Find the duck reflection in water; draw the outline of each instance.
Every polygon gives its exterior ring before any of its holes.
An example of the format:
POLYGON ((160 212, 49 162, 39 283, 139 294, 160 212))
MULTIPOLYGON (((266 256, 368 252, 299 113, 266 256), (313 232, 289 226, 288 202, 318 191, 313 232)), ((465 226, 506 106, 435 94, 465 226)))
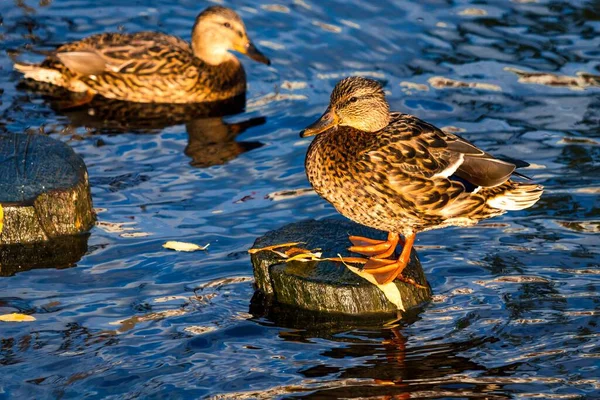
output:
POLYGON ((190 165, 201 168, 224 164, 234 159, 242 153, 261 147, 263 143, 256 141, 236 141, 236 137, 252 127, 266 123, 266 117, 255 117, 240 122, 228 123, 222 118, 243 112, 245 107, 245 95, 218 102, 179 104, 160 103, 155 104, 137 103, 106 99, 97 97, 87 104, 74 106, 78 101, 71 96, 66 100, 57 100, 57 95, 53 94, 51 98, 47 98, 50 105, 56 112, 69 118, 71 125, 92 128, 95 132, 107 134, 130 133, 146 134, 157 133, 170 126, 185 124, 188 135, 188 143, 183 152, 191 158, 190 165))
POLYGON ((249 312, 254 322, 269 327, 280 327, 279 338, 286 342, 295 343, 305 350, 297 373, 305 379, 300 384, 281 387, 282 391, 293 396, 299 392, 311 391, 307 398, 365 398, 383 400, 417 398, 476 398, 503 399, 508 397, 494 395, 502 388, 503 382, 494 382, 486 378, 488 374, 507 374, 520 363, 511 364, 491 370, 470 358, 468 353, 499 341, 497 337, 491 336, 471 337, 466 340, 459 340, 419 344, 409 326, 420 319, 422 308, 413 309, 402 315, 402 322, 392 315, 376 314, 362 316, 313 312, 299 309, 278 303, 272 298, 257 291, 251 301, 249 312))
POLYGON ((200 168, 223 164, 232 160, 241 154, 246 152, 263 146, 263 143, 256 141, 243 141, 239 142, 235 140, 237 136, 252 127, 264 124, 266 121, 266 117, 257 117, 237 123, 225 123, 221 117, 214 117, 210 118, 195 119, 186 123, 186 127, 188 134, 188 144, 185 149, 185 154, 192 159, 190 165, 200 168))

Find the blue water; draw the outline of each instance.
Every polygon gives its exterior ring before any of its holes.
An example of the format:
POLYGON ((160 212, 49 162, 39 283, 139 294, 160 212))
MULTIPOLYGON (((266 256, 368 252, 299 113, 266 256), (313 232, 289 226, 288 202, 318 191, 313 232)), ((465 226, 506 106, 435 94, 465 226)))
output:
MULTIPOLYGON (((210 3, 187 0, 123 2, 119 0, 6 0, 0 3, 0 131, 42 132, 69 144, 87 163, 99 224, 92 230, 86 255, 72 269, 35 269, 0 279, 0 314, 19 312, 33 315, 36 322, 0 324, 0 398, 212 398, 216 399, 323 398, 600 398, 600 200, 600 90, 597 79, 576 74, 600 75, 600 1, 363 1, 225 2, 240 12, 254 41, 274 63, 269 67, 243 59, 250 82, 245 112, 224 118, 228 125, 256 121, 215 150, 224 160, 194 160, 185 151, 191 124, 112 127, 96 120, 56 110, 45 96, 21 87, 9 56, 34 61, 63 42, 106 31, 162 30, 188 39, 195 15, 210 3), (309 187, 302 165, 309 139, 300 139, 297 132, 320 115, 338 78, 357 73, 384 81, 392 109, 412 113, 440 127, 454 126, 468 139, 492 153, 527 160, 532 166, 522 171, 547 188, 543 198, 533 208, 499 217, 471 228, 453 228, 420 234, 415 246, 436 297, 404 321, 328 329, 300 326, 250 310, 253 271, 246 251, 258 236, 292 222, 337 215, 334 209, 315 194, 272 200, 273 192, 309 187), (169 239, 210 245, 207 252, 179 253, 161 248, 169 239), (444 87, 441 78, 471 83, 465 87, 444 87), (551 74, 538 77, 519 76, 516 72, 551 74)), ((200 132, 217 132, 221 120, 200 120, 200 132)))

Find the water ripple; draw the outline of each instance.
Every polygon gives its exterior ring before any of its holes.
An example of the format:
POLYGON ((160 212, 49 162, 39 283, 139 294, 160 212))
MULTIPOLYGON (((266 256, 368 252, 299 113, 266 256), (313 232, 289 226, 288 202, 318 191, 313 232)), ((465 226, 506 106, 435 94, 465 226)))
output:
POLYGON ((0 131, 41 132, 66 142, 87 161, 99 222, 89 237, 87 254, 72 269, 34 269, 0 280, 0 314, 17 312, 35 315, 35 323, 2 324, 0 362, 10 380, 2 384, 2 394, 12 398, 75 398, 86 392, 89 398, 370 398, 381 396, 440 398, 594 398, 600 396, 597 361, 600 354, 598 203, 600 32, 598 1, 516 0, 500 4, 462 0, 453 2, 361 1, 225 2, 239 10, 252 36, 274 62, 270 68, 243 59, 250 80, 246 111, 223 118, 133 126, 130 121, 110 126, 98 119, 99 107, 81 115, 57 111, 50 100, 21 86, 10 57, 34 61, 60 43, 98 32, 159 29, 188 39, 195 16, 202 6, 192 0, 125 3, 120 1, 56 0, 1 4, 0 50, 9 56, 0 57, 0 131), (460 134, 493 153, 526 160, 532 165, 523 172, 546 186, 546 194, 533 209, 511 213, 473 228, 453 228, 421 234, 416 247, 436 297, 402 321, 370 321, 335 324, 311 316, 312 324, 297 324, 301 312, 286 310, 263 310, 253 301, 252 272, 246 250, 260 234, 298 220, 334 216, 337 212, 308 189, 303 167, 308 140, 298 138, 298 132, 324 111, 334 82, 348 74, 362 74, 382 81, 393 109, 409 112, 460 134), (170 239, 210 245, 207 252, 177 253, 161 248, 170 239), (207 132, 223 135, 209 158, 192 151, 207 132))

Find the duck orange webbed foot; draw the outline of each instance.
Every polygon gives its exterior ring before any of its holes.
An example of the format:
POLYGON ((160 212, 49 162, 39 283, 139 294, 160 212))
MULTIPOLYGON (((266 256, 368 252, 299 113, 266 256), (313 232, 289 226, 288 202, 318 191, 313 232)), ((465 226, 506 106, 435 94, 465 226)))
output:
POLYGON ((385 284, 391 282, 398 277, 406 266, 406 264, 402 265, 401 259, 382 259, 373 257, 368 259, 362 269, 363 271, 372 275, 379 284, 385 284))
POLYGON ((366 255, 373 255, 369 258, 364 260, 362 270, 367 273, 371 274, 379 284, 385 284, 398 279, 402 281, 419 287, 423 287, 410 278, 402 277, 401 273, 408 264, 415 238, 415 234, 407 235, 400 257, 396 260, 386 258, 392 255, 399 240, 399 235, 389 232, 387 241, 375 241, 371 239, 359 237, 349 237, 354 245, 348 250, 356 251, 358 246, 358 253, 366 255))
POLYGON ((364 255, 370 257, 375 257, 380 259, 384 259, 394 254, 397 244, 402 241, 397 233, 388 233, 388 237, 386 241, 372 239, 359 236, 349 236, 349 239, 352 243, 354 245, 348 248, 349 251, 364 255))
POLYGON ((426 287, 417 283, 414 279, 402 276, 402 272, 407 265, 410 259, 409 257, 404 263, 401 256, 398 260, 382 259, 371 258, 367 260, 362 270, 367 273, 371 274, 379 284, 385 284, 397 280, 414 286, 418 288, 426 288, 426 287))

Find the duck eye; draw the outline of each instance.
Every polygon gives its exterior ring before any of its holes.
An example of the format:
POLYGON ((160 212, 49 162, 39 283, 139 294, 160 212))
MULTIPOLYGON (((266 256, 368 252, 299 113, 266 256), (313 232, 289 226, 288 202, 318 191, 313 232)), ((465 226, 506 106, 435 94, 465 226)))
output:
POLYGON ((353 96, 353 98, 352 96, 349 100, 349 102, 354 103, 358 101, 358 98, 353 96))
POLYGON ((231 28, 231 24, 229 22, 226 22, 222 24, 227 28, 231 28))

